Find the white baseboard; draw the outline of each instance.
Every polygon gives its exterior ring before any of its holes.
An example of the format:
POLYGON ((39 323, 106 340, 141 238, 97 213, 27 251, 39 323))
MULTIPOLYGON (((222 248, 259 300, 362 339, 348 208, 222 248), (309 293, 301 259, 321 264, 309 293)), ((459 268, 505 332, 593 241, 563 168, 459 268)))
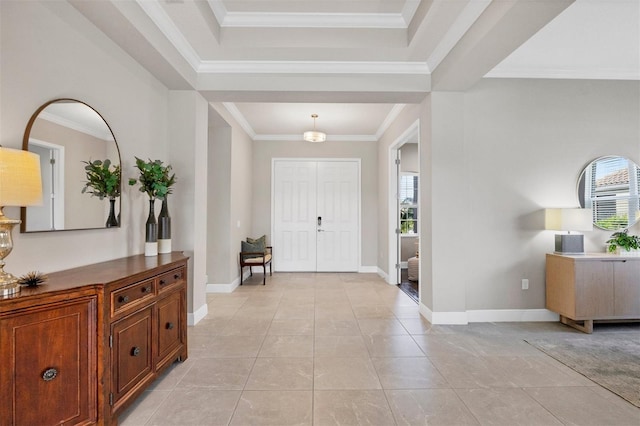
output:
POLYGON ((388 274, 385 273, 382 269, 378 267, 377 269, 377 273, 385 282, 389 283, 388 278, 388 274))
POLYGON ((427 319, 431 324, 450 325, 464 325, 477 322, 555 322, 559 320, 559 315, 546 309, 514 309, 492 310, 473 310, 457 312, 433 312, 425 305, 420 302, 419 307, 420 314, 427 319))
POLYGON ((206 303, 203 305, 197 310, 193 313, 188 313, 187 318, 187 325, 189 326, 193 326, 195 325, 203 319, 208 313, 208 306, 206 303))
MULTIPOLYGON (((206 284, 206 293, 232 293, 240 284, 240 278, 236 277, 233 282, 229 283, 215 284, 206 284)), ((246 271, 243 275, 243 280, 248 279, 251 275, 249 271, 246 271)))
POLYGON ((358 270, 358 273, 378 273, 379 268, 376 266, 360 266, 358 270))

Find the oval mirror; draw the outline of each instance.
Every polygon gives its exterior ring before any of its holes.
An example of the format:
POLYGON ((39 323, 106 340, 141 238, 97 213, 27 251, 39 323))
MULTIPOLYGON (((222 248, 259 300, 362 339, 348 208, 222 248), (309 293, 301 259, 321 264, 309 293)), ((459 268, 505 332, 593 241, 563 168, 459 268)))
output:
POLYGON ((639 194, 640 182, 640 167, 632 161, 626 158, 617 156, 606 156, 594 160, 585 167, 580 176, 578 183, 578 195, 580 206, 584 208, 591 208, 593 212, 593 224, 601 229, 610 230, 618 230, 627 228, 635 224, 640 218, 640 198, 639 194))
POLYGON ((23 140, 23 149, 36 153, 40 156, 43 185, 43 205, 35 207, 23 207, 21 214, 21 233, 104 228, 120 226, 120 198, 121 182, 117 182, 117 189, 110 192, 117 195, 109 197, 92 196, 92 188, 85 189, 88 179, 86 167, 89 162, 109 160, 111 171, 120 170, 121 160, 118 146, 111 128, 100 114, 86 103, 72 99, 56 99, 43 105, 35 111, 28 123, 23 140))

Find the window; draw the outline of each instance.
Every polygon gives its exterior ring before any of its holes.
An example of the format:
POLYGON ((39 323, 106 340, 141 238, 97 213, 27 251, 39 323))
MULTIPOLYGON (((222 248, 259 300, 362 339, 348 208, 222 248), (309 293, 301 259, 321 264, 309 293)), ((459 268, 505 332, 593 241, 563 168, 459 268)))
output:
POLYGON ((419 178, 417 174, 413 173, 402 173, 400 177, 399 189, 400 211, 400 231, 401 235, 418 235, 418 184, 419 178))

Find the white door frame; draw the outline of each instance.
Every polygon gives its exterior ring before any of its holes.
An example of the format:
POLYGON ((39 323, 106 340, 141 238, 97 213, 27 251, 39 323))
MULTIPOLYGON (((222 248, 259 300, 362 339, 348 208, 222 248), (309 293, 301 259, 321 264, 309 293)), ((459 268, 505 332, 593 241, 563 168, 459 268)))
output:
POLYGON ((53 179, 52 191, 54 195, 53 213, 53 222, 50 230, 65 230, 65 224, 65 146, 56 144, 33 138, 29 138, 28 145, 32 145, 49 150, 55 162, 55 166, 53 169, 55 176, 45 177, 44 173, 42 179, 53 179))
MULTIPOLYGON (((283 158, 272 158, 271 167, 271 228, 270 232, 272 240, 275 233, 275 163, 284 161, 297 162, 356 162, 358 169, 357 175, 358 207, 357 252, 357 259, 358 269, 361 270, 362 268, 361 254, 362 250, 362 199, 361 178, 362 170, 360 158, 294 158, 287 157, 283 158)), ((274 264, 274 270, 278 271, 274 264)))
MULTIPOLYGON (((401 146, 413 139, 418 139, 418 155, 420 159, 420 120, 418 119, 413 123, 390 145, 388 153, 389 178, 388 195, 388 266, 387 283, 394 285, 399 284, 399 274, 395 264, 400 264, 399 253, 399 239, 396 230, 399 226, 398 191, 398 185, 397 166, 395 161, 398 156, 398 152, 401 146)), ((418 214, 418 230, 422 229, 420 218, 421 214, 418 214)), ((422 238, 419 238, 419 243, 418 252, 421 253, 422 238)), ((421 201, 419 197, 419 206, 421 206, 421 201)))

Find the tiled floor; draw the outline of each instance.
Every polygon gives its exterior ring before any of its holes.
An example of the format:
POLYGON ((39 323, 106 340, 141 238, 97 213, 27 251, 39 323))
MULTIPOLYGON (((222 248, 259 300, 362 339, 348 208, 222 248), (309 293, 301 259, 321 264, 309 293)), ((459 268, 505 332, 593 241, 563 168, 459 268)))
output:
MULTIPOLYGON (((371 274, 309 274, 277 273, 262 287, 260 274, 231 294, 208 295, 208 317, 189 329, 189 359, 173 365, 119 420, 123 426, 140 425, 380 425, 615 425, 640 426, 639 409, 530 346, 523 339, 548 335, 585 336, 576 331, 555 323, 478 323, 465 326, 433 326, 420 317, 417 306, 406 294, 371 274)), ((622 338, 637 338, 640 327, 607 327, 594 333, 616 333, 622 338)))

